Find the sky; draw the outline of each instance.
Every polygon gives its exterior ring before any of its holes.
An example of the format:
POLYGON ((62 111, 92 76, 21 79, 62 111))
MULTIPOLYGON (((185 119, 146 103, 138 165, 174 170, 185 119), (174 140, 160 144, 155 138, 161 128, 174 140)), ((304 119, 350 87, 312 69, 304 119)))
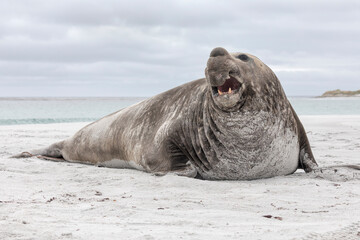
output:
POLYGON ((321 0, 278 1, 258 0, 247 1, 189 0, 146 1, 96 0, 0 0, 0 97, 90 97, 151 96, 195 79, 203 78, 207 60, 212 49, 220 46, 225 48, 230 52, 245 52, 257 56, 275 72, 288 96, 315 96, 332 89, 353 90, 360 89, 360 0, 325 1, 321 0))

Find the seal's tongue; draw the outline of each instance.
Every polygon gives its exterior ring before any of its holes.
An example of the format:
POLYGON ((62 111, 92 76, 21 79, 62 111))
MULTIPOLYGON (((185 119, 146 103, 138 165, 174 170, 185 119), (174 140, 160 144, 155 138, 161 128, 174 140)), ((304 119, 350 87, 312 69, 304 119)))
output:
POLYGON ((226 93, 230 94, 234 91, 238 90, 239 89, 241 85, 235 78, 231 77, 228 79, 227 79, 223 85, 217 87, 219 95, 223 95, 221 94, 226 93))

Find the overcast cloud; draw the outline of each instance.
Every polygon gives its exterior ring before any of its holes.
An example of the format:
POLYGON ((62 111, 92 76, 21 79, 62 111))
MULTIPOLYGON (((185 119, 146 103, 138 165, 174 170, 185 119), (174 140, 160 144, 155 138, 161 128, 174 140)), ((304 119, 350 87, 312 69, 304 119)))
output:
POLYGON ((0 96, 150 96, 189 81, 204 77, 204 69, 209 53, 214 47, 221 46, 231 51, 252 53, 258 57, 275 71, 288 95, 319 95, 326 90, 338 88, 348 90, 360 89, 360 1, 316 1, 312 0, 290 1, 208 1, 190 1, 186 0, 172 1, 121 1, 63 0, 59 1, 41 0, 1 0, 0 5, 0 96))

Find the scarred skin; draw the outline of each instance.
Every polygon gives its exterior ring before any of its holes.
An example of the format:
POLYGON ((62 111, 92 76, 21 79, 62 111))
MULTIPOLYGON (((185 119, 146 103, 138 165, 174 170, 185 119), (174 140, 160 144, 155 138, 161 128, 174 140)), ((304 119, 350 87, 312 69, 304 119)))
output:
POLYGON ((271 69, 254 56, 240 53, 228 53, 224 48, 215 48, 211 53, 205 71, 206 78, 193 81, 172 89, 114 113, 86 126, 69 139, 54 144, 46 148, 23 153, 15 157, 25 157, 33 155, 40 155, 46 158, 58 158, 73 162, 88 163, 101 166, 114 166, 132 168, 162 175, 170 172, 179 175, 215 180, 247 180, 291 174, 299 167, 308 172, 317 167, 304 128, 285 95, 280 83, 271 69), (226 93, 218 92, 230 78, 237 88, 226 93))

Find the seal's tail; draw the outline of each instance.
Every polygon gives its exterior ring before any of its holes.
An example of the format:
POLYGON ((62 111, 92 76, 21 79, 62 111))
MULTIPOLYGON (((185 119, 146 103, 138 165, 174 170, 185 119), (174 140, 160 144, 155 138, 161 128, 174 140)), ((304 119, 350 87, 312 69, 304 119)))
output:
POLYGON ((11 158, 25 158, 34 157, 34 156, 39 158, 54 161, 64 161, 64 159, 62 155, 62 150, 64 143, 64 141, 60 141, 62 142, 55 143, 47 147, 39 149, 32 150, 27 152, 22 152, 22 153, 11 156, 11 158))

